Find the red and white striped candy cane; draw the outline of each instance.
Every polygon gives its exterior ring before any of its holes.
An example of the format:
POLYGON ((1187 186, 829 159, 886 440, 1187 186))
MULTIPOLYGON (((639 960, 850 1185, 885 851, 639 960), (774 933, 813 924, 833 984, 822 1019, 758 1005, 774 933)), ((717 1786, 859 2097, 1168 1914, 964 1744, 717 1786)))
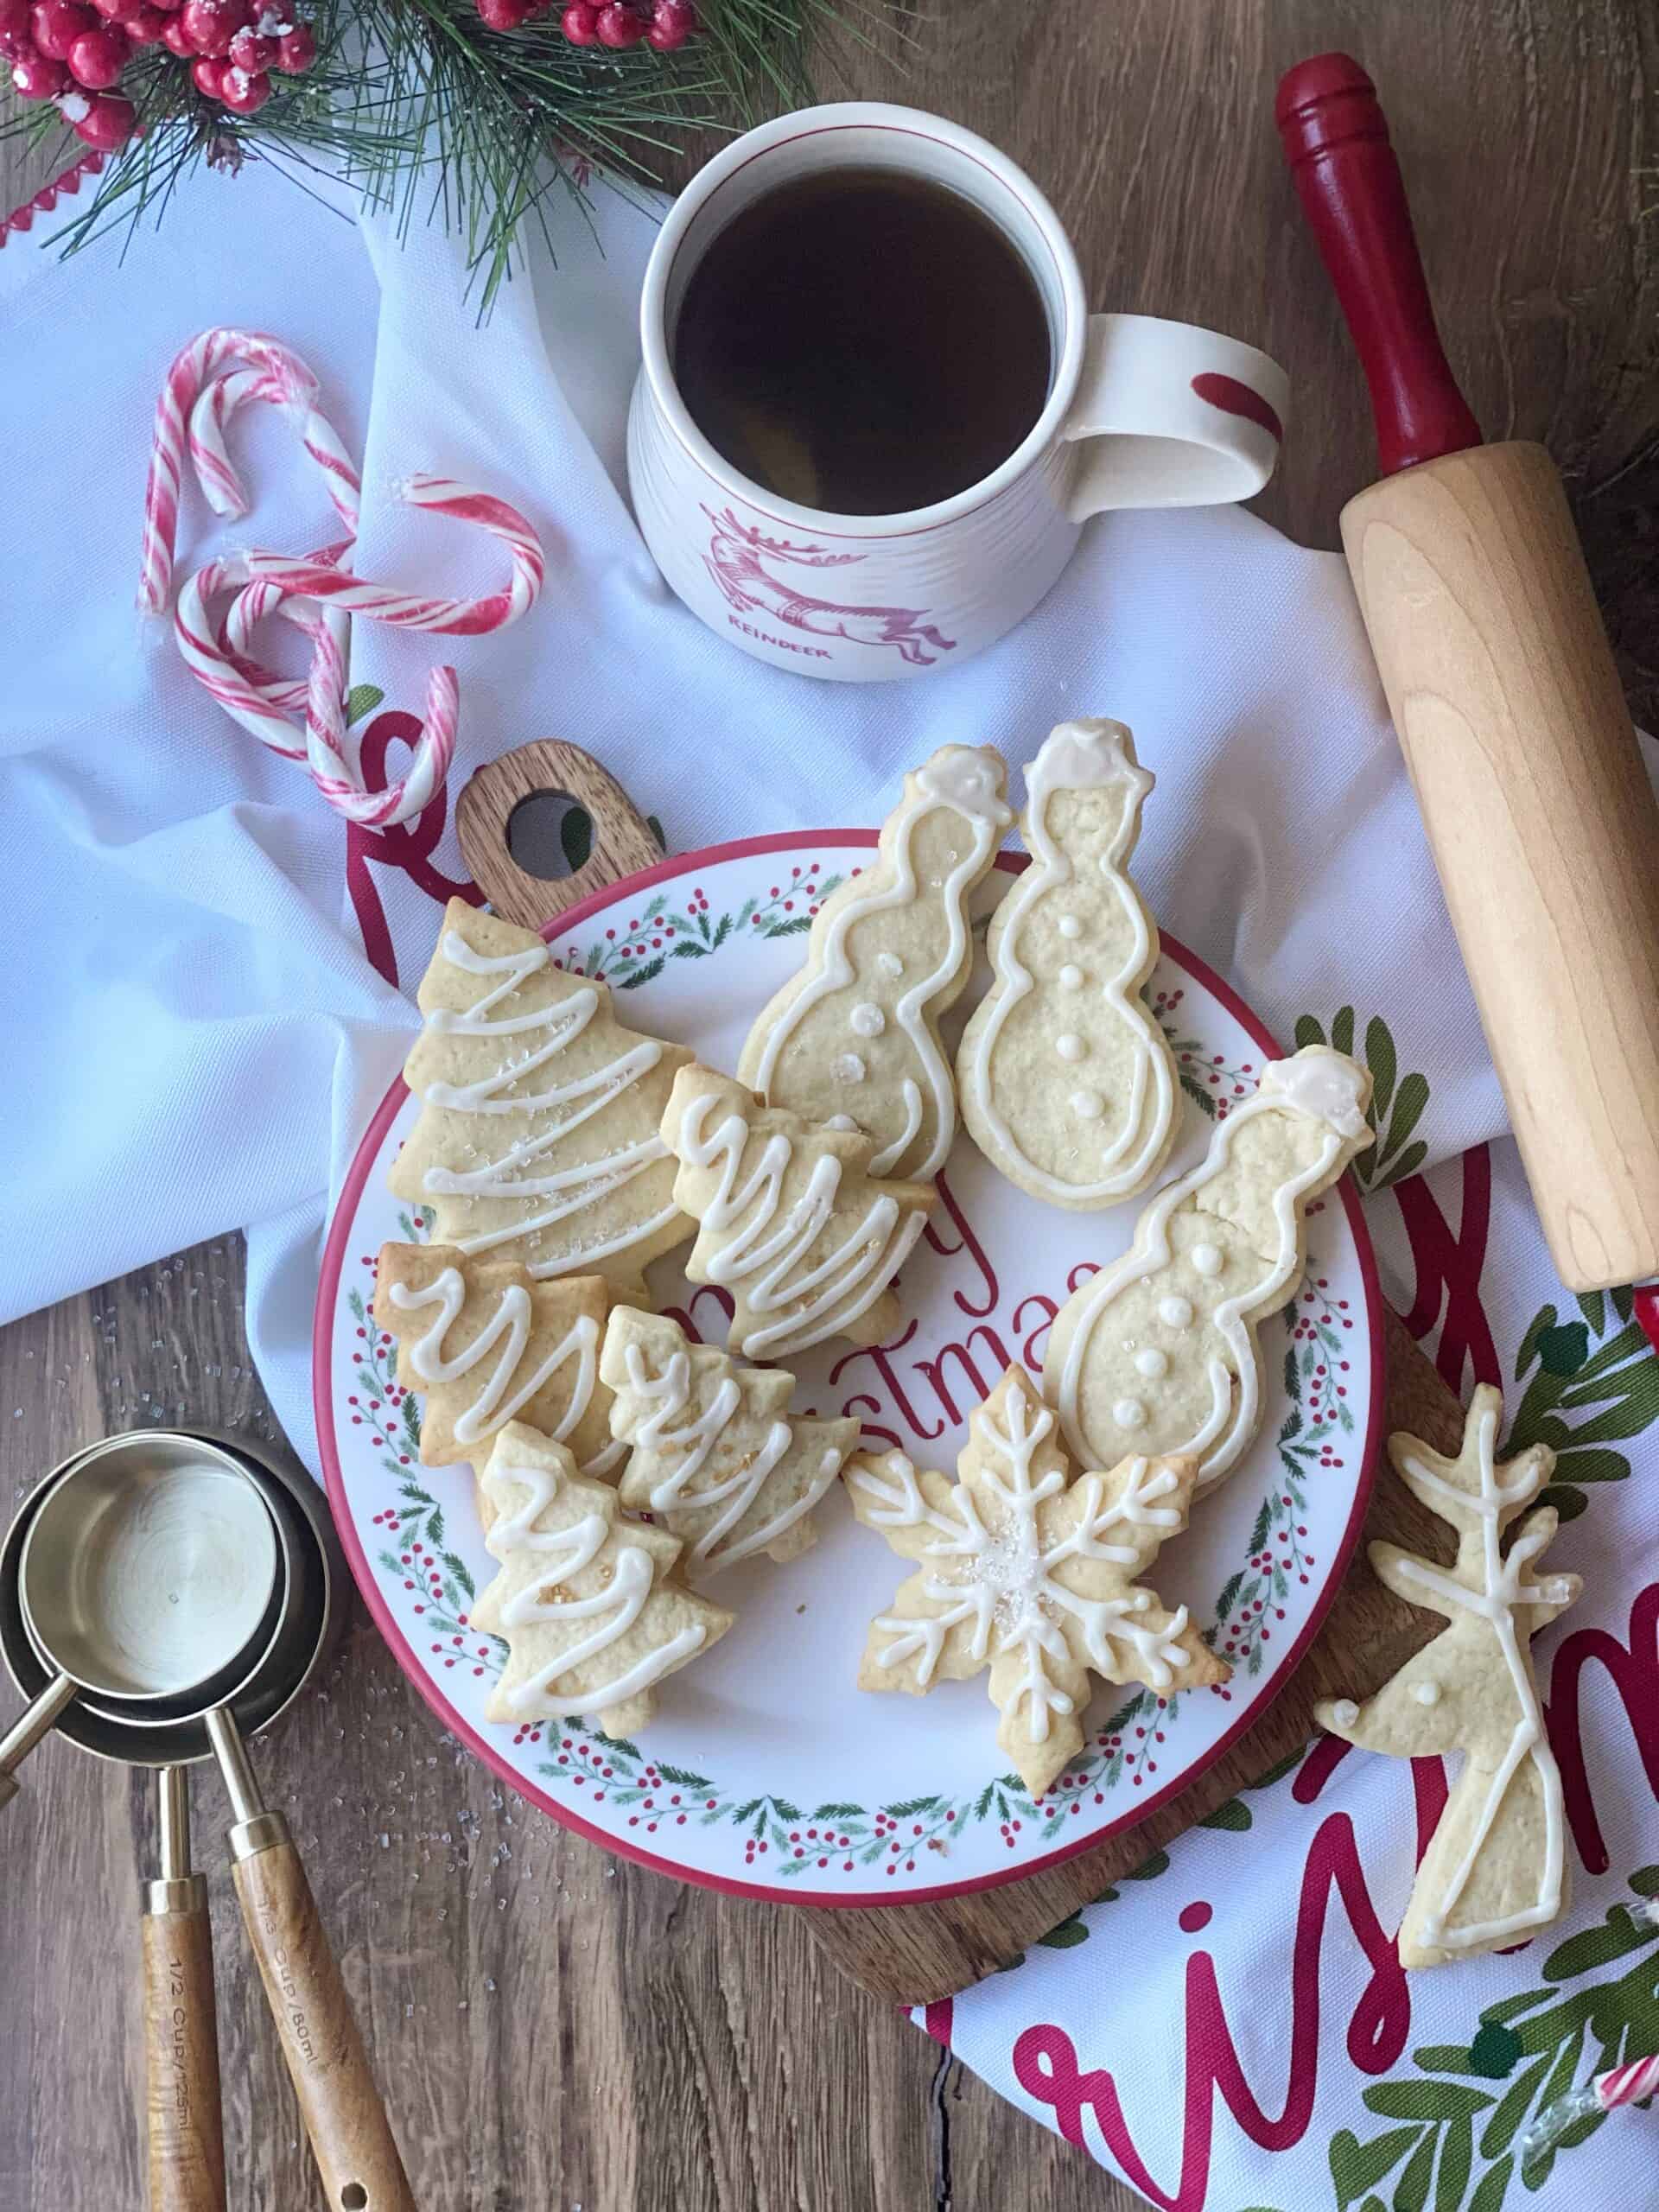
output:
MULTIPOLYGON (((169 368, 156 404, 150 467, 146 486, 139 606, 149 614, 163 613, 169 600, 185 461, 192 458, 190 426, 198 402, 206 389, 228 372, 250 370, 275 385, 286 384, 297 399, 307 382, 316 391, 310 372, 287 347, 264 334, 224 327, 201 333, 178 353, 169 368)), ((242 498, 240 482, 225 456, 231 495, 242 498)))
POLYGON ((349 537, 354 538, 358 529, 360 477, 332 425, 319 410, 317 381, 304 363, 272 341, 265 362, 224 373, 202 389, 190 414, 188 435, 188 454, 207 502, 219 516, 233 519, 247 515, 251 505, 226 442, 226 427, 245 405, 255 401, 281 406, 294 416, 305 450, 322 474, 326 489, 349 537))
MULTIPOLYGON (((408 504, 483 528, 507 546, 512 571, 507 589, 472 600, 450 600, 379 586, 350 574, 351 540, 303 558, 260 552, 242 553, 210 563, 180 590, 175 630, 184 661, 227 712, 276 753, 306 763, 324 797, 346 817, 365 826, 384 827, 418 814, 442 786, 453 755, 459 702, 454 670, 439 666, 429 677, 426 724, 404 777, 372 793, 365 788, 359 746, 348 727, 346 646, 352 615, 448 635, 484 635, 516 620, 535 603, 545 575, 541 543, 524 516, 502 500, 437 476, 416 475, 397 494, 408 504), (289 679, 266 668, 252 655, 252 631, 270 614, 282 614, 313 640, 309 677, 289 679)), ((257 401, 288 409, 342 523, 355 537, 360 475, 319 406, 317 381, 298 355, 264 334, 222 329, 204 333, 175 359, 157 407, 155 448, 146 497, 142 606, 161 612, 170 591, 184 462, 188 460, 211 506, 232 518, 248 512, 248 497, 228 451, 226 429, 242 408, 257 401)))
POLYGON ((365 614, 395 626, 450 635, 484 635, 517 620, 534 604, 543 582, 545 563, 539 539, 524 516, 502 500, 435 475, 419 474, 398 487, 396 496, 406 505, 478 525, 507 546, 512 566, 512 581, 506 590, 469 601, 412 594, 361 579, 339 568, 258 551, 246 556, 248 576, 254 582, 273 584, 289 594, 325 602, 353 614, 365 614))

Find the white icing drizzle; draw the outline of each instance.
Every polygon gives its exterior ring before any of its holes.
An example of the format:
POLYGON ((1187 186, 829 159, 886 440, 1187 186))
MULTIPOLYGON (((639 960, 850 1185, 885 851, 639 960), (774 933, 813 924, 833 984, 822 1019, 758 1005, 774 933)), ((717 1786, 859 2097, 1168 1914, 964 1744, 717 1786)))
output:
POLYGON ((1203 1278, 1214 1280, 1222 1273, 1224 1264, 1224 1255, 1217 1246, 1210 1243, 1198 1243, 1192 1248, 1189 1256, 1195 1271, 1203 1278))
POLYGON ((1100 1093, 1091 1090, 1080 1090, 1071 1093, 1069 1103, 1072 1111, 1080 1118, 1086 1120, 1098 1119, 1103 1112, 1104 1102, 1100 1093))
MULTIPOLYGON (((422 1178, 427 1192, 501 1198, 551 1198, 552 1205, 498 1229, 451 1240, 470 1255, 523 1238, 598 1205, 668 1154, 657 1134, 592 1161, 543 1174, 537 1166, 562 1140, 594 1117, 659 1062, 663 1047, 655 1039, 639 1039, 603 1066, 569 1082, 519 1096, 504 1096, 509 1088, 553 1060, 585 1032, 599 1007, 600 993, 589 985, 543 1008, 495 1016, 495 1009, 550 959, 543 944, 496 957, 478 953, 453 929, 441 940, 443 958, 465 975, 500 978, 466 1009, 435 1008, 426 1016, 434 1033, 497 1039, 541 1036, 527 1054, 467 1084, 434 1083, 424 1092, 426 1103, 455 1112, 484 1115, 530 1115, 582 1100, 576 1110, 537 1136, 516 1142, 495 1159, 465 1172, 431 1166, 422 1178)), ((646 1220, 628 1224, 615 1236, 551 1261, 525 1261, 531 1274, 540 1278, 583 1268, 653 1234, 674 1220, 678 1210, 671 1204, 646 1220)))
POLYGON ((765 1549, 816 1504, 838 1471, 842 1456, 831 1448, 823 1454, 810 1485, 778 1513, 741 1538, 725 1541, 744 1519, 768 1478, 791 1449, 795 1433, 788 1421, 772 1422, 760 1449, 726 1478, 694 1488, 742 1404, 741 1389, 730 1375, 722 1376, 706 1409, 694 1411, 690 1353, 675 1350, 664 1368, 652 1371, 639 1344, 626 1346, 628 1391, 654 1407, 632 1430, 629 1441, 634 1452, 664 1457, 684 1455, 649 1491, 652 1511, 666 1515, 677 1506, 703 1509, 725 1505, 696 1540, 690 1558, 696 1567, 723 1567, 765 1549))
MULTIPOLYGON (((937 1129, 925 1157, 906 1170, 914 1179, 929 1180, 944 1166, 956 1130, 956 1093, 951 1072, 925 1019, 925 1008, 957 979, 969 951, 965 898, 1014 816, 997 793, 994 762, 974 748, 948 747, 939 750, 918 772, 888 826, 893 832, 889 854, 884 830, 884 858, 889 859, 895 880, 887 887, 863 889, 839 908, 816 952, 821 964, 768 1033, 752 1086, 768 1099, 783 1048, 810 1008, 856 980, 846 943, 854 923, 883 912, 902 911, 923 894, 911 854, 915 827, 925 814, 939 805, 949 805, 969 823, 972 836, 937 893, 948 922, 948 944, 938 966, 904 993, 893 1011, 918 1063, 931 1098, 937 1129)), ((894 1168, 923 1124, 923 1093, 913 1077, 906 1077, 901 1088, 906 1122, 902 1135, 876 1153, 869 1171, 879 1177, 894 1168)))
POLYGON ((905 963, 899 956, 889 950, 881 950, 875 955, 874 965, 878 972, 888 979, 895 979, 902 976, 905 971, 905 963))
POLYGON ((1414 1688, 1412 1694, 1417 1702, 1427 1707, 1433 1707, 1440 1702, 1441 1694, 1440 1685, 1430 1678, 1419 1682, 1414 1688))
POLYGON ((1154 1347, 1145 1347, 1135 1352, 1133 1363, 1137 1372, 1147 1380, 1160 1380, 1167 1373, 1169 1363, 1167 1355, 1160 1349, 1154 1347))
POLYGON ((1070 1064, 1075 1064, 1084 1058, 1087 1048, 1082 1037, 1074 1033, 1064 1033, 1056 1039, 1056 1050, 1061 1059, 1070 1064))
POLYGON ((742 1158, 751 1132, 740 1112, 728 1111, 711 1131, 708 1123, 721 1103, 715 1093, 691 1101, 682 1119, 678 1148, 683 1160, 702 1169, 718 1167, 719 1186, 701 1213, 704 1230, 731 1240, 706 1257, 709 1281, 739 1286, 753 1314, 782 1313, 781 1319, 749 1329, 736 1348, 747 1356, 778 1357, 818 1342, 863 1313, 881 1294, 920 1234, 925 1217, 918 1209, 906 1212, 889 1193, 873 1189, 861 1219, 812 1266, 807 1259, 835 1212, 843 1164, 831 1154, 814 1161, 805 1190, 777 1226, 772 1225, 795 1145, 788 1135, 779 1129, 762 1137, 753 1167, 741 1182, 742 1158))
POLYGON ((1144 1425, 1147 1416, 1147 1408, 1143 1402, 1135 1397, 1127 1397, 1117 1401, 1113 1408, 1113 1417, 1118 1426, 1127 1430, 1134 1430, 1144 1425))
POLYGON ((1136 1590, 1102 1600, 1080 1597, 1055 1579, 1053 1569, 1071 1557, 1134 1567, 1139 1549, 1103 1541, 1114 1526, 1179 1528, 1179 1510, 1159 1503, 1177 1488, 1177 1476, 1167 1465, 1152 1476, 1147 1459, 1134 1461, 1123 1494, 1110 1506, 1102 1505, 1104 1477, 1090 1472, 1075 1485, 1081 1511, 1072 1534, 1050 1546, 1042 1544, 1038 1506, 1066 1489, 1065 1471, 1057 1466, 1033 1482, 1033 1455, 1053 1426, 1052 1414, 1016 1389, 1004 1398, 1006 1427, 998 1427, 988 1405, 976 1409, 972 1427, 988 1459, 979 1478, 997 1504, 995 1526, 987 1527, 973 1488, 959 1483, 943 1510, 926 1502, 912 1462, 900 1452, 854 1468, 849 1479, 872 1503, 867 1517, 882 1528, 926 1527, 934 1532, 921 1560, 970 1561, 966 1580, 925 1573, 924 1595, 948 1610, 931 1618, 880 1617, 872 1625, 892 1640, 876 1656, 884 1669, 914 1662, 918 1684, 931 1682, 950 1630, 967 1624, 974 1662, 1017 1652, 1022 1665, 1003 1709, 1016 1720, 1023 1705, 1031 1740, 1046 1741, 1052 1713, 1071 1713, 1075 1700, 1052 1678, 1047 1662, 1066 1653, 1060 1619, 1075 1624, 1089 1662, 1099 1673, 1113 1670, 1115 1643, 1133 1651, 1139 1678, 1156 1689, 1166 1688, 1187 1657, 1179 1644, 1189 1618, 1184 1606, 1160 1630, 1136 1627, 1128 1617, 1147 1609, 1148 1594, 1136 1590))
POLYGON ((1081 988, 1084 981, 1084 970, 1074 963, 1068 963, 1063 965, 1058 971, 1058 981, 1062 988, 1068 990, 1076 990, 1081 988))
MULTIPOLYGON (((402 1312, 435 1305, 441 1309, 430 1326, 409 1346, 411 1367, 423 1383, 449 1382, 468 1375, 504 1338, 500 1355, 474 1399, 452 1424, 457 1442, 469 1446, 486 1438, 515 1417, 569 1360, 577 1363, 569 1405, 553 1433, 556 1440, 564 1442, 590 1409, 597 1373, 598 1325, 593 1316, 579 1315, 565 1335, 509 1397, 505 1394, 520 1365, 528 1342, 533 1306, 531 1295, 520 1284, 502 1287, 493 1313, 470 1344, 451 1355, 444 1355, 444 1340, 467 1300, 467 1285, 458 1268, 445 1268, 424 1290, 397 1282, 391 1286, 391 1302, 402 1312)), ((613 1442, 582 1467, 582 1472, 597 1477, 609 1472, 623 1457, 622 1448, 613 1442)))
MULTIPOLYGON (((1230 1468, 1253 1436, 1259 1415, 1260 1374, 1246 1312, 1270 1311, 1293 1282, 1302 1264, 1297 1221, 1297 1201, 1326 1181, 1344 1147, 1344 1136, 1328 1125, 1319 1154, 1309 1166, 1277 1185, 1271 1198, 1279 1249, 1261 1273, 1217 1304, 1211 1318, 1232 1357, 1233 1372, 1220 1357, 1209 1361, 1211 1407, 1188 1439, 1160 1448, 1201 1460, 1200 1489, 1208 1488, 1230 1468)), ((1185 1200, 1226 1170, 1239 1130, 1264 1112, 1284 1109, 1287 1093, 1268 1084, 1265 1071, 1262 1086, 1215 1130, 1206 1157, 1186 1174, 1157 1191, 1141 1215, 1130 1250, 1091 1281, 1071 1334, 1057 1379, 1045 1365, 1044 1385, 1057 1404, 1073 1456, 1082 1461, 1096 1455, 1079 1423, 1078 1400, 1085 1357, 1096 1326, 1114 1298, 1130 1284, 1154 1276, 1174 1264, 1169 1223, 1185 1200)), ((1192 1318, 1190 1300, 1173 1294, 1160 1302, 1160 1315, 1172 1326, 1186 1327, 1192 1318), (1177 1307, 1186 1309, 1183 1321, 1172 1318, 1177 1307)), ((1189 1254, 1196 1269, 1200 1245, 1189 1254)))
POLYGON ((823 1126, 829 1129, 847 1133, 856 1132, 857 1124, 850 1116, 844 1114, 837 1114, 828 1118, 823 1126))
POLYGON ((1193 1321, 1193 1308, 1190 1300, 1178 1294, 1171 1294, 1160 1300, 1158 1309, 1160 1319, 1167 1325, 1178 1331, 1184 1330, 1193 1321))
MULTIPOLYGON (((1144 1007, 1130 988, 1143 973, 1156 941, 1147 913, 1122 869, 1138 830, 1141 805, 1155 779, 1130 762, 1123 748, 1126 734, 1119 724, 1103 721, 1065 723, 1056 727, 1025 772, 1028 800, 1024 834, 1033 862, 1020 879, 997 935, 997 990, 988 1017, 979 1030, 966 1071, 977 1113, 1004 1154, 1042 1194, 1075 1203, 1107 1198, 1138 1187, 1163 1149, 1179 1103, 1169 1054, 1144 1007), (1057 791, 1128 785, 1132 796, 1103 863, 1114 887, 1129 940, 1122 963, 1101 987, 1101 1001, 1134 1044, 1134 1074, 1122 1127, 1097 1160, 1093 1181, 1071 1183, 1032 1160, 1019 1144, 999 1104, 992 1070, 995 1050, 1010 1014, 1038 985, 1019 950, 1021 931, 1039 901, 1075 878, 1073 861, 1056 842, 1047 820, 1048 802, 1057 791)), ((1070 941, 1081 936, 1083 925, 1077 914, 1064 912, 1057 920, 1060 935, 1070 941)), ((1082 1039, 1063 1035, 1056 1048, 1068 1062, 1083 1058, 1082 1039)), ((1069 962, 1060 969, 1062 986, 1077 970, 1069 962)))
POLYGON ((1342 1054, 1305 1052, 1268 1065, 1262 1073, 1262 1086, 1284 1105, 1328 1125, 1350 1141, 1363 1139, 1370 1127, 1363 1104, 1363 1078, 1357 1065, 1342 1054))
POLYGON ((1358 1717, 1358 1707, 1353 1700, 1346 1699, 1335 1700, 1332 1709, 1333 1719, 1340 1728, 1351 1727, 1358 1717))
MULTIPOLYGON (((536 1704, 562 1678, 620 1640, 632 1628, 652 1593, 653 1562, 639 1546, 621 1544, 613 1554, 612 1579, 604 1589, 588 1597, 559 1600, 548 1594, 594 1564, 613 1529, 602 1514, 590 1513, 559 1532, 537 1532, 533 1524, 556 1496, 559 1480, 555 1471, 539 1465, 512 1464, 492 1471, 492 1483, 510 1480, 526 1493, 518 1506, 499 1511, 485 1541, 493 1556, 504 1563, 520 1549, 548 1554, 547 1575, 515 1592, 499 1610, 502 1626, 511 1628, 550 1622, 595 1621, 594 1630, 505 1694, 508 1704, 520 1712, 536 1704)), ((645 1689, 703 1644, 706 1630, 694 1623, 644 1656, 633 1667, 587 1694, 557 1694, 560 1712, 581 1717, 620 1705, 645 1689)))
POLYGON ((1526 1502, 1536 1487, 1535 1477, 1526 1466, 1510 1486, 1498 1482, 1495 1464, 1497 1414, 1488 1410, 1477 1423, 1480 1490, 1477 1497, 1449 1484, 1419 1458, 1402 1463, 1414 1483, 1445 1501, 1447 1518, 1472 1510, 1479 1522, 1482 1587, 1476 1591, 1409 1554, 1395 1562, 1402 1578, 1432 1592, 1440 1610, 1474 1613, 1488 1625, 1501 1654, 1518 1715, 1503 1759, 1494 1771, 1471 1840, 1437 1906, 1425 1912, 1421 1929, 1424 1943, 1458 1950, 1504 1940, 1530 1927, 1551 1923, 1560 1910, 1564 1857, 1563 1793, 1559 1768, 1548 1744, 1526 1646, 1514 1618, 1516 1607, 1548 1601, 1548 1586, 1522 1581, 1522 1571, 1549 1540, 1549 1529, 1535 1528, 1517 1536, 1503 1557, 1500 1547, 1503 1509, 1526 1502), (1445 1924, 1463 1893, 1511 1781, 1523 1759, 1532 1761, 1545 1820, 1545 1859, 1535 1903, 1510 1915, 1452 1930, 1445 1924))
MULTIPOLYGON (((839 1056, 832 1062, 831 1071, 836 1081, 849 1083, 864 1081, 867 1071, 864 1060, 857 1054, 849 1052, 839 1056)), ((843 1117, 850 1122, 852 1117, 843 1117)))
POLYGON ((880 1007, 870 1001, 861 1001, 854 1006, 849 1017, 849 1026, 855 1033, 866 1039, 873 1039, 880 1035, 887 1027, 885 1014, 880 1007))

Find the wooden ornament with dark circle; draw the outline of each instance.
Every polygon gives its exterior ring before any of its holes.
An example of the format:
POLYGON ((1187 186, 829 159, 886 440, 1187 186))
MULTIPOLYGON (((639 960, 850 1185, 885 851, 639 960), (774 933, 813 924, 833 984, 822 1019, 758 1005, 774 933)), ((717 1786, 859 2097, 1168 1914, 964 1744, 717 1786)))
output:
POLYGON ((563 741, 543 739, 513 749, 475 772, 461 791, 456 807, 456 834, 469 871, 499 916, 535 930, 605 887, 661 861, 663 851, 645 819, 614 779, 588 753, 563 741), (513 857, 509 824, 525 802, 572 800, 584 809, 592 824, 592 845, 584 863, 567 875, 549 877, 532 874, 513 857))

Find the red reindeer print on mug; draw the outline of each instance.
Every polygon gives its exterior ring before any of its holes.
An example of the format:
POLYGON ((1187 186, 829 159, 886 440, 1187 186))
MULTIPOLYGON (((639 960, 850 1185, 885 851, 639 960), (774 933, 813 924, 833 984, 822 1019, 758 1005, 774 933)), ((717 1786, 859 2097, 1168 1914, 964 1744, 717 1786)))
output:
POLYGON ((714 527, 704 563, 718 588, 737 614, 758 612, 786 626, 822 637, 839 637, 858 644, 893 646, 905 661, 914 666, 931 666, 940 654, 954 650, 955 643, 923 619, 927 610, 836 602, 810 594, 771 573, 762 562, 763 553, 777 563, 817 569, 843 566, 864 561, 865 554, 835 553, 817 545, 798 545, 763 536, 759 528, 743 525, 729 508, 719 515, 705 505, 702 510, 714 527))

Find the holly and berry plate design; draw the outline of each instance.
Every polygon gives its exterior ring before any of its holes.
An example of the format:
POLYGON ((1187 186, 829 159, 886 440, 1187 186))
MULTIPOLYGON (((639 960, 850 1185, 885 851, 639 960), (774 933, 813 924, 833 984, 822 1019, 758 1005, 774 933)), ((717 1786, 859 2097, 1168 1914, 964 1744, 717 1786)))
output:
MULTIPOLYGON (((1379 1292, 1357 1198, 1346 1183, 1309 1213, 1307 1275, 1293 1304, 1263 1327, 1264 1414, 1252 1447, 1159 1559, 1159 1584, 1234 1669, 1228 1682, 1172 1696, 1100 1685, 1088 1713, 1084 1750, 1040 1798, 1008 1770, 982 1681, 941 1683, 923 1699, 861 1693, 855 1683, 869 1619, 888 1605, 904 1570, 836 1489, 818 1509, 819 1543, 787 1566, 747 1560, 710 1589, 739 1618, 720 1645, 667 1683, 641 1742, 608 1741, 588 1722, 512 1727, 481 1718, 503 1649, 469 1621, 473 1600, 492 1575, 467 1469, 419 1464, 419 1402, 396 1385, 395 1346, 372 1324, 373 1262, 383 1241, 424 1236, 428 1225, 386 1192, 386 1172, 417 1110, 399 1081, 372 1118, 339 1200, 321 1270, 314 1347, 316 1424, 331 1501, 361 1589, 401 1664, 444 1723, 526 1797, 596 1841, 683 1879, 792 1903, 852 1906, 943 1897, 1019 1878, 1135 1822, 1215 1758, 1286 1681, 1333 1595, 1362 1522, 1382 1406, 1379 1292)), ((1139 1201, 1093 1215, 1048 1208, 1002 1179, 960 1132, 939 1184, 939 1205, 899 1278, 904 1327, 874 1350, 833 1340, 793 1359, 798 1411, 859 1416, 868 1446, 954 1473, 971 1410, 1015 1360, 1037 1375, 1057 1306, 1130 1241, 1139 1201)), ((733 1068, 753 1018, 800 963, 812 914, 835 886, 870 863, 874 832, 835 831, 754 840, 672 860, 584 903, 548 931, 557 961, 613 985, 629 1024, 686 1044, 715 1067, 733 1068)), ((1146 998, 1174 1047, 1184 1090, 1183 1132, 1166 1173, 1184 1173, 1277 1048, 1248 1009, 1193 957, 1166 939, 1146 998)), ((704 1339, 724 1342, 726 1293, 685 1281, 685 1247, 649 1271, 658 1305, 704 1339)), ((982 928, 1019 863, 1004 855, 976 905, 982 928)), ((983 985, 982 975, 946 1024, 950 1046, 983 985)))

